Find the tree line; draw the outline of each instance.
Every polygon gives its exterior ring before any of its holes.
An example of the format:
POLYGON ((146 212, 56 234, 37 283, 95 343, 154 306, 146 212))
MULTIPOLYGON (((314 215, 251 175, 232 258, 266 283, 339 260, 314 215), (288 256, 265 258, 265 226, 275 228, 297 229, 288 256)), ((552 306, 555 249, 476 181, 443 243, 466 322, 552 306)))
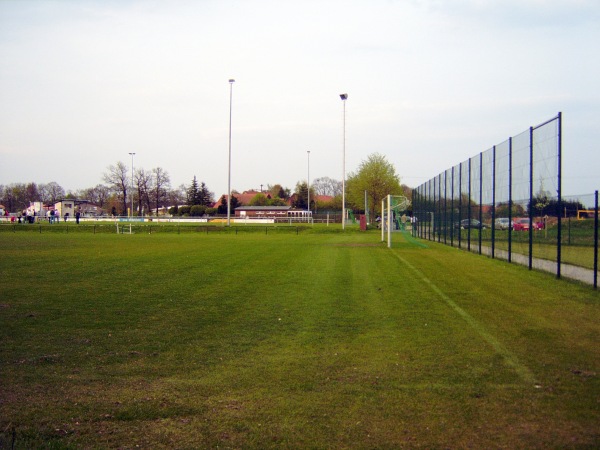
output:
MULTIPOLYGON (((114 215, 156 215, 161 208, 169 207, 169 213, 175 215, 227 214, 227 198, 223 195, 217 200, 206 184, 194 176, 190 184, 172 188, 169 173, 161 167, 150 169, 138 168, 133 171, 122 161, 108 166, 102 177, 104 183, 88 188, 68 192, 55 181, 45 184, 38 184, 34 182, 0 185, 0 201, 10 213, 24 211, 34 201, 50 205, 65 199, 78 199, 87 201, 114 215)), ((380 208, 381 199, 389 194, 400 194, 410 192, 410 188, 400 184, 400 180, 393 167, 382 155, 375 153, 362 162, 357 171, 349 173, 346 182, 346 207, 362 213, 365 209, 365 192, 367 192, 368 207, 373 217, 380 208)), ((249 202, 249 206, 277 206, 290 204, 295 208, 316 211, 339 211, 342 207, 342 182, 328 177, 322 177, 309 181, 299 181, 293 191, 278 184, 268 185, 266 190, 255 195, 249 202), (331 197, 326 201, 319 200, 319 196, 331 197)), ((232 209, 241 205, 238 192, 233 190, 231 201, 232 209)))

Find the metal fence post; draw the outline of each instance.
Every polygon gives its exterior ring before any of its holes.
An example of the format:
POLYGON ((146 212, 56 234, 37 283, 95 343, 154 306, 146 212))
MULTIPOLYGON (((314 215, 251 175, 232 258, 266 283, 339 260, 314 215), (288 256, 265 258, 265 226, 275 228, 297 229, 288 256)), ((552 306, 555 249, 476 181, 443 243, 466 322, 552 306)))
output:
POLYGON ((453 246, 454 230, 454 169, 454 165, 451 170, 452 170, 451 175, 451 184, 452 182, 451 191, 451 209, 450 230, 450 245, 453 246))
POLYGON ((462 220, 462 162, 459 167, 459 204, 458 202, 459 215, 457 224, 458 242, 458 247, 462 249, 462 235, 460 227, 460 224, 462 220))
POLYGON ((492 196, 491 219, 491 237, 492 241, 491 246, 491 257, 495 259, 495 220, 496 216, 495 212, 496 206, 496 147, 494 144, 493 148, 492 159, 492 196))
POLYGON ((513 201, 512 196, 513 188, 512 171, 513 167, 512 136, 509 139, 509 188, 508 194, 509 198, 509 212, 508 216, 509 220, 508 241, 508 263, 512 262, 512 244, 513 220, 512 215, 513 201))
POLYGON ((468 163, 468 195, 467 216, 469 225, 467 229, 467 248, 470 252, 471 248, 471 229, 470 225, 472 217, 471 205, 472 193, 472 158, 469 158, 468 163))
POLYGON ((529 201, 528 210, 529 222, 529 247, 528 266, 529 270, 532 270, 533 264, 533 198, 533 163, 534 165, 533 156, 533 127, 529 127, 529 155, 530 159, 529 164, 529 201))
POLYGON ((598 235, 599 217, 599 213, 598 208, 599 210, 598 197, 598 189, 595 192, 595 202, 594 225, 594 284, 594 289, 597 289, 598 285, 598 279, 597 281, 598 273, 598 235))
POLYGON ((479 169, 480 173, 479 186, 479 220, 480 224, 478 241, 479 249, 478 253, 481 255, 482 253, 482 244, 483 222, 482 211, 483 203, 482 205, 483 199, 483 151, 479 155, 479 169))
POLYGON ((562 168, 562 113, 558 112, 558 119, 558 168, 557 181, 558 209, 557 214, 558 218, 557 229, 557 277, 560 278, 561 274, 561 266, 562 252, 561 248, 562 244, 562 226, 560 209, 562 205, 562 178, 561 174, 562 168))

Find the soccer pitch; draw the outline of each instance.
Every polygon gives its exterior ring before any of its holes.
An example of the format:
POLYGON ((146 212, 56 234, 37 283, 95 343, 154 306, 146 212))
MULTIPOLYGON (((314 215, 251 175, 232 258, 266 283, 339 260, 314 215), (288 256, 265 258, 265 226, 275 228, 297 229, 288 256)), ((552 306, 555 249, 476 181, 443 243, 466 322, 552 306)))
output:
POLYGON ((600 444, 600 294, 592 288, 431 242, 395 239, 393 249, 380 242, 380 231, 334 233, 316 228, 295 233, 81 234, 0 233, 2 294, 0 302, 0 448, 272 448, 597 448, 600 444))

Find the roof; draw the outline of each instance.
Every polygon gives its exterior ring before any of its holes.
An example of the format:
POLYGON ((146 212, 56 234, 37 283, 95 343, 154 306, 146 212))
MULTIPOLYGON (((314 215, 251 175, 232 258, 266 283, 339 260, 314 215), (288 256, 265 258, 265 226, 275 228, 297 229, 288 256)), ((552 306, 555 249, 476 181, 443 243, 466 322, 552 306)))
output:
MULTIPOLYGON (((271 194, 267 191, 263 192, 251 190, 240 193, 232 193, 232 196, 236 198, 240 204, 248 204, 256 195, 261 194, 268 198, 271 198, 271 194)), ((220 205, 221 198, 225 198, 227 201, 227 194, 223 194, 216 203, 220 205)))

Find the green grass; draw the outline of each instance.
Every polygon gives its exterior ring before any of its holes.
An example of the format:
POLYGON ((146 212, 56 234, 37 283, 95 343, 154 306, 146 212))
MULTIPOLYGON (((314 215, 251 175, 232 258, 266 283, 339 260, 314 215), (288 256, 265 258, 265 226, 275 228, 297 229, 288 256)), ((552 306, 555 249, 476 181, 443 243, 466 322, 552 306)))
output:
POLYGON ((387 250, 377 231, 363 233, 318 227, 314 229, 220 233, 139 233, 130 235, 78 233, 0 233, 2 294, 0 302, 0 448, 11 448, 14 430, 15 448, 380 448, 565 448, 595 448, 599 447, 600 294, 589 287, 429 242, 402 241, 387 250))
MULTIPOLYGON (((569 221, 563 221, 562 228, 561 262, 589 269, 594 269, 594 221, 589 219, 580 221, 573 220, 569 221)), ((557 255, 557 227, 553 226, 545 230, 534 232, 532 245, 533 257, 552 261, 556 261, 557 255)), ((513 253, 517 254, 528 255, 529 251, 529 232, 512 231, 511 248, 513 253)), ((495 230, 495 248, 504 250, 508 250, 508 230, 495 230)), ((492 229, 484 229, 482 233, 482 246, 492 247, 492 229)), ((451 233, 454 233, 453 238, 454 245, 458 245, 458 230, 447 229, 446 238, 447 244, 451 242, 451 233)), ((477 246, 479 241, 479 230, 471 229, 471 246, 477 246)), ((468 242, 468 230, 460 230, 462 248, 467 248, 468 242)), ((440 236, 440 242, 444 241, 443 231, 440 236)), ((428 236, 426 231, 423 236, 428 236)))

